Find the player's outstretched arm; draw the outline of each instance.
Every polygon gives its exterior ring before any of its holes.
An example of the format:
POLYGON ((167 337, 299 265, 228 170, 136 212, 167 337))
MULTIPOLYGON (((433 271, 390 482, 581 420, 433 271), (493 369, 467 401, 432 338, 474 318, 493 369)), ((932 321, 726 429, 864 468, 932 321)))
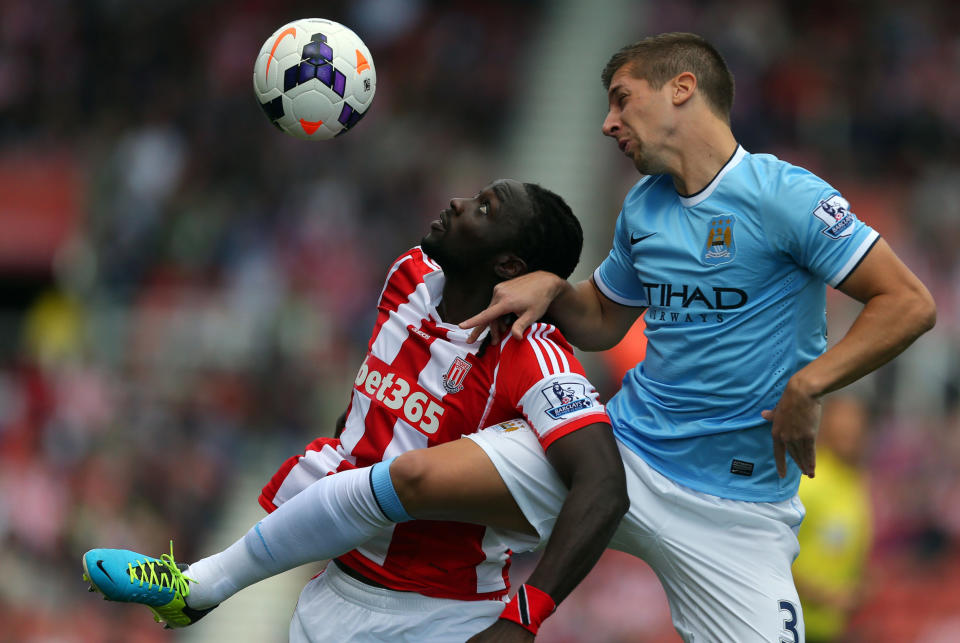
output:
POLYGON ((813 477, 815 470, 815 439, 819 419, 820 397, 845 386, 878 368, 905 350, 914 340, 934 326, 936 318, 936 305, 930 293, 922 283, 903 263, 884 240, 880 239, 860 264, 839 287, 842 292, 863 303, 864 307, 848 331, 838 343, 791 377, 775 409, 761 412, 764 418, 773 422, 774 451, 778 472, 782 478, 786 473, 785 453, 789 453, 804 474, 813 477))
POLYGON ((621 340, 643 309, 621 306, 603 296, 590 279, 573 284, 549 272, 537 271, 497 284, 491 302, 485 310, 461 323, 460 327, 474 329, 468 341, 475 341, 484 328, 490 327, 493 341, 500 341, 501 328, 498 322, 511 315, 517 316, 510 326, 510 332, 519 340, 531 324, 544 317, 559 327, 569 341, 582 350, 607 350, 621 340))

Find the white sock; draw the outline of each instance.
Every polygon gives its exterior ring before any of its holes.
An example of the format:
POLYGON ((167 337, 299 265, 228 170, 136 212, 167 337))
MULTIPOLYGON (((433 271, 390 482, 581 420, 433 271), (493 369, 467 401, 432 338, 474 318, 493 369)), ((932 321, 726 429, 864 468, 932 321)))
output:
POLYGON ((283 504, 253 527, 241 538, 225 550, 190 565, 185 574, 197 582, 191 583, 187 604, 194 609, 203 609, 218 604, 240 590, 259 581, 309 562, 326 560, 346 553, 365 542, 382 530, 393 525, 379 507, 370 483, 370 467, 340 472, 317 481, 283 504))

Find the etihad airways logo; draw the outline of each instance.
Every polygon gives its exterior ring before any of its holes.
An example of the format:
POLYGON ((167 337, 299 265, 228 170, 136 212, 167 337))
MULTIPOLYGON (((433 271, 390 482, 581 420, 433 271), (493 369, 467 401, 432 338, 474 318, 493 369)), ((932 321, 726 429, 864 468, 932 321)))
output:
POLYGON ((645 316, 647 321, 658 321, 678 323, 723 323, 725 312, 740 309, 748 303, 748 295, 743 289, 728 287, 702 288, 698 286, 682 284, 643 283, 649 307, 645 316))
POLYGON ((743 307, 748 301, 747 293, 739 288, 721 287, 712 287, 705 291, 699 286, 694 286, 686 284, 670 284, 650 283, 644 282, 643 286, 646 292, 647 300, 650 306, 690 308, 705 308, 711 310, 732 310, 743 307))

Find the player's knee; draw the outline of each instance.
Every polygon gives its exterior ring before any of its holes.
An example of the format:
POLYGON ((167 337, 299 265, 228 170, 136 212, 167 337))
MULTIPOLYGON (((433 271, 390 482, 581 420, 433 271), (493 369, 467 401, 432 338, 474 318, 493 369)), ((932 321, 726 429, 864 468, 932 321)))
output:
POLYGON ((390 467, 390 475, 396 492, 407 512, 412 514, 419 507, 419 499, 425 496, 429 481, 429 474, 430 468, 422 450, 416 450, 403 453, 394 460, 390 467))

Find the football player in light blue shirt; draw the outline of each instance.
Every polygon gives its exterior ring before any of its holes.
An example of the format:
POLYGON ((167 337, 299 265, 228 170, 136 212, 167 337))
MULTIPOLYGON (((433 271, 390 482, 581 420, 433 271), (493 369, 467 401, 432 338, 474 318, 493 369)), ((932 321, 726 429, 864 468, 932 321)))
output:
MULTIPOLYGON (((877 233, 857 218, 841 194, 814 174, 769 155, 749 153, 738 144, 729 126, 734 80, 717 50, 697 35, 672 33, 646 38, 615 53, 603 73, 610 107, 602 127, 643 176, 628 193, 616 224, 612 250, 589 279, 575 284, 538 272, 498 285, 490 308, 461 325, 479 330, 510 313, 517 314, 511 330, 516 336, 545 313, 577 348, 602 351, 619 343, 638 316, 646 312, 647 357, 630 371, 607 406, 627 472, 631 506, 610 546, 642 557, 655 569, 666 591, 675 628, 685 640, 803 641, 803 619, 790 568, 798 548, 795 534, 804 514, 796 494, 801 474, 815 475, 815 444, 821 397, 858 379, 897 355, 935 323, 936 309, 930 293, 877 233), (865 304, 845 337, 826 351, 825 293, 827 284, 865 304)), ((537 500, 511 481, 508 457, 497 468, 532 524, 537 500)))
POLYGON ((795 495, 801 473, 794 462, 788 460, 786 477, 777 476, 768 423, 760 413, 775 406, 791 375, 823 353, 826 343, 825 284, 841 284, 879 240, 877 233, 857 219, 839 193, 813 174, 767 155, 752 155, 739 146, 714 179, 694 196, 678 195, 669 174, 643 177, 626 196, 609 257, 596 269, 593 279, 602 296, 622 306, 647 308, 645 319, 649 341, 646 359, 627 374, 622 389, 609 404, 617 437, 667 477, 695 490, 738 500, 777 501, 795 495))

